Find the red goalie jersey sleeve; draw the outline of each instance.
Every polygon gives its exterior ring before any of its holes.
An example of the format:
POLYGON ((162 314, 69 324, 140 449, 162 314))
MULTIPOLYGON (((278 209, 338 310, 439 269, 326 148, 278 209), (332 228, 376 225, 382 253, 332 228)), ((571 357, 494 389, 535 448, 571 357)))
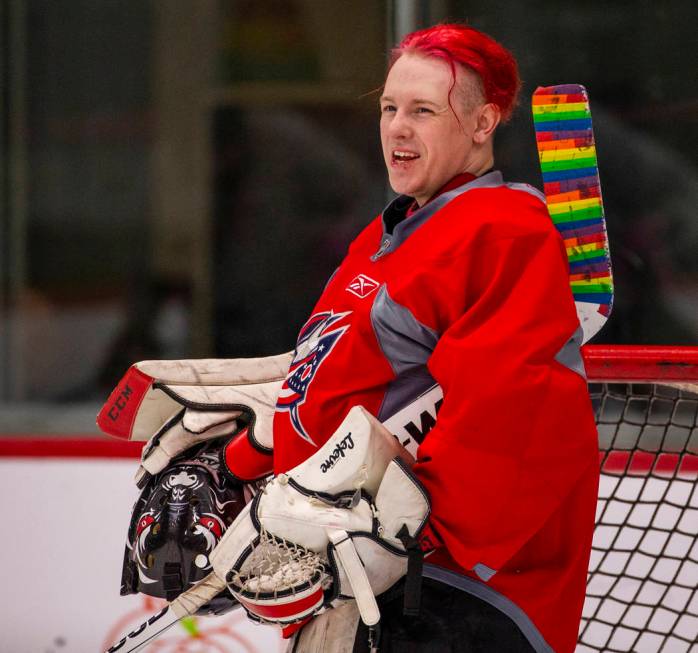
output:
POLYGON ((329 438, 351 407, 359 403, 384 422, 438 382, 444 397, 433 429, 413 434, 419 443, 415 470, 432 498, 432 525, 445 544, 429 557, 424 573, 469 592, 498 607, 516 622, 537 651, 567 653, 574 650, 583 599, 593 526, 598 478, 597 436, 579 349, 581 333, 569 285, 565 249, 540 197, 528 186, 504 183, 495 171, 441 195, 402 221, 393 221, 408 207, 409 198, 398 198, 359 235, 299 334, 295 356, 278 400, 274 424, 274 469, 280 473, 302 462, 329 438))
MULTIPOLYGON (((427 365, 444 390, 444 399, 436 424, 419 447, 416 472, 430 493, 433 509, 432 524, 441 535, 451 560, 526 610, 554 651, 574 651, 584 594, 598 483, 598 455, 596 431, 575 338, 567 340, 578 324, 568 285, 565 254, 555 230, 544 228, 522 235, 489 238, 468 250, 469 291, 476 298, 468 310, 443 333, 427 365)), ((452 567, 446 556, 437 556, 446 566, 452 567)))

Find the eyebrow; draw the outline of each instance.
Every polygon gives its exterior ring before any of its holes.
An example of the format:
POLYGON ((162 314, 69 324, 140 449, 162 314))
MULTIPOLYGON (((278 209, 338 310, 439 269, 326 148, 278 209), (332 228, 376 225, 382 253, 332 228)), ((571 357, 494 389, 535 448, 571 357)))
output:
MULTIPOLYGON (((432 105, 436 107, 440 106, 439 104, 433 101, 425 99, 420 98, 416 98, 410 103, 415 104, 428 104, 432 105)), ((388 96, 383 96, 379 98, 379 102, 388 101, 393 102, 395 101, 392 97, 388 96)))

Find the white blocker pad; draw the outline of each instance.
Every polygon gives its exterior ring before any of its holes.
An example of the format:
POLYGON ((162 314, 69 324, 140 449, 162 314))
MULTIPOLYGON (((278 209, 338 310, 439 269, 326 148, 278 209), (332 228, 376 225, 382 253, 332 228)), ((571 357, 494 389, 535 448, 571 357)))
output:
POLYGON ((148 474, 154 475, 165 469, 172 459, 196 444, 219 437, 236 433, 238 426, 237 418, 242 415, 242 411, 208 412, 194 411, 190 409, 184 409, 160 429, 146 444, 142 452, 141 465, 136 476, 137 484, 148 474))

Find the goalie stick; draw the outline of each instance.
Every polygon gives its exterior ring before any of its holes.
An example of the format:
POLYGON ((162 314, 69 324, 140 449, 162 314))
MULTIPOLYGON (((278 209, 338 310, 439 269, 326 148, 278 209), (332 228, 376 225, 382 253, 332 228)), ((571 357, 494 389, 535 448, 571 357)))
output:
MULTIPOLYGON (((612 272, 588 96, 585 88, 580 85, 568 84, 537 88, 533 95, 533 118, 546 202, 552 220, 564 239, 570 268, 570 283, 583 333, 583 343, 587 341, 601 329, 610 315, 613 299, 612 272)), ((106 653, 134 653, 142 649, 183 618, 195 614, 200 607, 225 588, 225 584, 212 573, 108 649, 106 653)), ((383 423, 413 456, 421 440, 434 424, 443 396, 441 388, 437 384, 383 423)))
POLYGON ((107 649, 107 653, 134 651, 140 650, 171 627, 180 621, 180 617, 176 616, 168 604, 160 612, 153 615, 145 622, 107 649))
POLYGON ((611 264, 589 101, 586 88, 576 84, 561 85, 537 88, 532 97, 532 111, 545 197, 550 216, 564 240, 569 264, 570 283, 583 333, 585 343, 602 328, 611 313, 613 298, 613 286, 611 264))
POLYGON ((155 639, 184 618, 195 614, 197 610, 211 600, 226 588, 225 581, 221 580, 212 572, 157 613, 152 616, 109 648, 106 653, 131 653, 141 650, 155 639))

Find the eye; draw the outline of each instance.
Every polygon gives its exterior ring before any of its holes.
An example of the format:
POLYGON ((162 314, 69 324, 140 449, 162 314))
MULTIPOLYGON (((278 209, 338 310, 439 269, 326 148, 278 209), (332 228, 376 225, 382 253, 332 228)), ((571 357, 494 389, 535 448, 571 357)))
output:
POLYGON ((421 114, 433 114, 434 112, 433 110, 427 107, 417 107, 416 109, 416 113, 421 114))
POLYGON ((396 111, 396 107, 395 106, 390 104, 386 104, 381 107, 381 112, 384 113, 392 113, 396 111))

